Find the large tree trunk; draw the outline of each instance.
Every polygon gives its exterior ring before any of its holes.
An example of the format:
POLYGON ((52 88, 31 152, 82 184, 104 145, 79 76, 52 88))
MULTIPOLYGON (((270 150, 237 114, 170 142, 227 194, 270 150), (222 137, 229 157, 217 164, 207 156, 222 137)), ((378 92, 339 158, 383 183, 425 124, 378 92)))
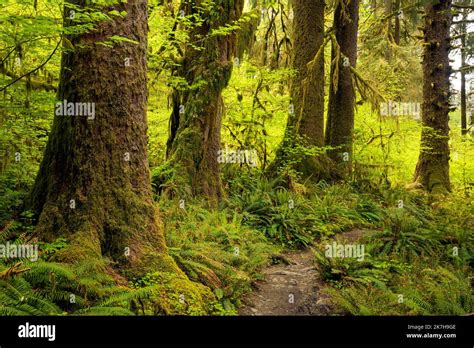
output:
POLYGON ((359 0, 344 0, 339 2, 335 10, 334 17, 334 22, 335 34, 337 43, 340 48, 340 57, 337 48, 333 43, 332 52, 332 59, 328 108, 328 114, 326 128, 326 145, 332 148, 329 152, 330 156, 336 164, 338 174, 343 175, 351 170, 353 140, 355 97, 355 92, 353 84, 351 68, 356 66, 357 56, 357 44, 359 13, 359 0), (344 14, 349 14, 347 18, 344 14))
MULTIPOLYGON (((208 197, 213 201, 220 199, 223 194, 218 159, 218 152, 221 146, 220 136, 223 108, 222 91, 227 85, 231 75, 233 62, 236 52, 236 36, 235 32, 224 35, 208 35, 214 30, 233 23, 239 19, 242 13, 244 0, 238 0, 232 1, 222 0, 213 2, 212 9, 200 14, 203 22, 190 31, 190 44, 186 47, 183 61, 181 67, 177 70, 177 75, 184 78, 189 86, 186 90, 174 94, 174 106, 170 121, 170 133, 167 150, 169 161, 169 166, 173 168, 176 178, 195 195, 203 195, 208 197)), ((185 3, 185 14, 195 14, 203 8, 203 0, 198 0, 191 3, 185 3)))
MULTIPOLYGON (((32 208, 39 216, 36 232, 47 241, 65 235, 71 244, 58 257, 63 261, 69 262, 106 256, 137 275, 149 270, 178 269, 167 254, 162 228, 152 196, 147 156, 147 120, 146 116, 147 100, 147 0, 136 0, 108 7, 103 11, 127 11, 127 17, 97 23, 97 29, 88 33, 67 37, 76 49, 63 54, 58 98, 60 102, 86 103, 95 108, 95 116, 65 116, 60 110, 54 118, 52 129, 31 197, 32 208), (99 44, 114 35, 122 36, 138 42, 138 44, 120 43, 111 48, 99 44)), ((71 9, 65 8, 65 26, 71 25, 71 9)), ((77 0, 71 2, 80 7, 85 8, 85 1, 77 0)))
POLYGON ((293 0, 293 7, 294 18, 293 25, 294 38, 292 64, 296 74, 293 79, 291 87, 291 107, 284 139, 280 148, 277 152, 277 157, 274 163, 270 166, 270 170, 274 171, 275 167, 285 167, 290 164, 306 178, 317 180, 328 177, 330 172, 329 161, 324 154, 308 155, 298 154, 300 161, 295 164, 294 153, 294 148, 300 145, 319 148, 324 147, 324 52, 320 51, 324 40, 324 15, 325 5, 324 0, 307 1, 303 0, 293 0))
POLYGON ((450 190, 449 169, 449 127, 448 123, 449 117, 449 97, 450 89, 449 78, 451 70, 449 63, 451 16, 450 12, 451 0, 442 0, 438 3, 425 5, 424 47, 423 64, 423 75, 424 79, 423 94, 421 148, 415 174, 415 182, 422 185, 424 189, 430 192, 445 192, 450 190))
POLYGON ((324 0, 315 0, 310 2, 303 0, 294 0, 294 44, 293 67, 296 71, 296 75, 292 82, 291 91, 291 97, 294 108, 293 117, 289 117, 288 127, 295 129, 300 136, 305 138, 310 145, 321 147, 324 145, 324 52, 321 51, 316 61, 312 62, 320 50, 324 40, 324 13, 325 5, 324 0), (315 65, 307 68, 310 62, 315 65))

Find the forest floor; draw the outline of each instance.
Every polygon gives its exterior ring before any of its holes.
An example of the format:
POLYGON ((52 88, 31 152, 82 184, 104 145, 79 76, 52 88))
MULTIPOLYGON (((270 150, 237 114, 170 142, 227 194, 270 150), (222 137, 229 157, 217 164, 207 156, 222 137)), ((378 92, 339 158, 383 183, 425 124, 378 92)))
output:
MULTIPOLYGON (((239 311, 239 315, 255 316, 264 315, 280 316, 313 315, 329 315, 333 312, 329 296, 321 291, 326 285, 320 277, 314 261, 314 253, 310 247, 304 250, 292 251, 284 254, 282 259, 286 262, 269 266, 261 271, 265 278, 254 284, 255 290, 243 299, 243 305, 239 311)), ((364 230, 357 229, 340 234, 336 239, 350 242, 358 240, 364 234, 364 230)))
POLYGON ((328 315, 329 309, 320 293, 323 283, 319 280, 318 273, 315 267, 313 253, 311 249, 291 252, 284 255, 285 264, 279 264, 270 266, 263 270, 264 280, 258 281, 255 285, 256 289, 248 296, 243 301, 244 305, 239 312, 240 315, 328 315))

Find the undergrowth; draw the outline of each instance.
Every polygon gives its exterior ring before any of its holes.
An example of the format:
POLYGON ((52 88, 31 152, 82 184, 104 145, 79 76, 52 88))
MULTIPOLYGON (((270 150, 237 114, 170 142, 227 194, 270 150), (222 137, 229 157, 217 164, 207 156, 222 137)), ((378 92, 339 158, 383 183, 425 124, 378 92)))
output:
POLYGON ((332 242, 327 239, 321 242, 315 253, 315 260, 323 278, 330 286, 324 291, 329 294, 336 309, 340 314, 365 315, 464 315, 473 313, 474 298, 472 289, 473 275, 472 270, 474 251, 474 222, 473 218, 474 204, 456 196, 440 201, 429 202, 431 198, 409 194, 405 198, 406 204, 388 208, 384 212, 384 218, 378 230, 366 231, 361 239, 354 241, 337 240, 342 243, 356 243, 365 246, 364 261, 359 261, 354 258, 326 257, 323 245, 332 242))
POLYGON ((0 243, 39 244, 39 261, 0 259, 0 274, 14 269, 23 271, 0 278, 0 315, 236 315, 243 299, 252 289, 252 283, 262 278, 262 268, 280 260, 280 254, 286 250, 310 246, 316 249, 315 261, 323 280, 329 285, 325 291, 330 295, 335 313, 358 315, 413 315, 430 314, 455 315, 473 313, 472 274, 474 235, 474 203, 456 195, 441 199, 395 187, 382 189, 375 185, 361 185, 361 181, 345 183, 294 184, 290 190, 282 178, 266 179, 256 170, 235 174, 226 172, 224 178, 228 194, 216 209, 209 209, 205 201, 183 197, 158 197, 169 253, 188 278, 166 273, 150 273, 140 279, 125 279, 105 260, 94 262, 90 261, 72 265, 52 262, 54 254, 67 246, 67 238, 61 238, 51 243, 41 243, 34 238, 31 214, 27 212, 0 213, 9 219, 0 228, 0 243), (361 239, 350 242, 364 245, 364 259, 328 257, 324 254, 324 246, 340 239, 344 231, 361 231, 361 239))

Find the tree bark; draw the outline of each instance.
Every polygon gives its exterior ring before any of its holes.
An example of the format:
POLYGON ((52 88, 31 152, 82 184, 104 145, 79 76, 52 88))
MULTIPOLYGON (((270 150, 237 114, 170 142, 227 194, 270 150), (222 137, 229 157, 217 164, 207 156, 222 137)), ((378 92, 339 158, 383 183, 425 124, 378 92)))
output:
MULTIPOLYGON (((218 152, 221 146, 220 135, 223 109, 222 90, 226 87, 231 76, 233 62, 236 52, 236 32, 225 35, 211 35, 212 31, 237 21, 242 13, 244 0, 229 1, 225 0, 215 1, 211 10, 200 13, 203 23, 197 25, 190 31, 190 44, 186 47, 182 64, 175 74, 182 77, 186 80, 189 88, 174 95, 174 105, 170 121, 170 134, 167 145, 167 150, 169 161, 168 165, 173 169, 179 181, 194 195, 201 195, 209 197, 211 201, 217 201, 222 197, 223 193, 218 160, 218 152)), ((198 0, 191 3, 186 3, 185 14, 197 14, 199 9, 203 7, 203 0, 198 0)))
MULTIPOLYGON (((32 208, 39 216, 36 232, 45 239, 50 240, 65 235, 71 245, 57 255, 62 261, 69 262, 105 256, 117 263, 122 269, 141 274, 147 271, 164 269, 177 271, 177 267, 167 254, 161 222, 152 198, 147 155, 147 61, 147 0, 136 0, 99 9, 106 12, 113 10, 128 12, 126 17, 98 23, 96 29, 87 33, 66 37, 76 49, 63 53, 58 97, 59 102, 78 103, 89 103, 89 111, 94 108, 94 117, 73 115, 66 116, 64 112, 56 113, 48 142, 30 199, 32 208), (122 36, 138 42, 138 44, 123 42, 116 44, 112 48, 99 44, 114 35, 122 36)), ((71 9, 65 6, 65 26, 72 25, 71 9)), ((85 1, 75 0, 73 4, 85 9, 85 1)))
POLYGON ((451 0, 442 0, 438 3, 428 3, 425 7, 423 72, 424 83, 423 88, 422 129, 420 154, 416 168, 414 181, 422 186, 426 191, 436 193, 443 193, 450 190, 449 167, 449 127, 448 123, 449 117, 449 96, 450 90, 449 78, 451 70, 449 63, 451 14, 450 12, 451 0))
POLYGON ((385 52, 385 59, 390 62, 393 58, 393 54, 392 50, 391 43, 394 42, 394 29, 392 20, 393 4, 393 0, 384 0, 384 15, 387 19, 386 18, 387 24, 387 43, 386 41, 387 46, 385 52))
POLYGON ((324 41, 324 13, 325 5, 324 0, 317 0, 309 2, 304 0, 294 0, 294 44, 293 67, 296 71, 296 75, 292 82, 291 91, 291 96, 294 107, 294 117, 289 118, 288 126, 295 129, 299 135, 305 138, 310 145, 321 147, 324 145, 324 54, 320 54, 313 69, 308 69, 308 64, 314 60, 324 41))
POLYGON ((319 52, 322 47, 324 39, 324 17, 325 5, 324 0, 317 0, 309 2, 304 0, 294 0, 293 5, 293 32, 294 36, 292 66, 295 71, 290 90, 291 96, 290 112, 283 142, 277 153, 277 157, 274 163, 270 166, 270 170, 274 171, 276 167, 283 167, 289 164, 307 179, 318 180, 329 176, 330 171, 328 158, 323 154, 308 155, 298 154, 301 158, 299 162, 295 163, 294 147, 301 146, 322 148, 324 144, 324 52, 319 52))
POLYGON ((394 43, 398 46, 400 45, 401 37, 401 23, 400 19, 401 13, 400 15, 401 0, 396 0, 395 3, 395 10, 397 11, 397 15, 395 16, 394 33, 394 43))
POLYGON ((462 135, 466 135, 468 131, 467 122, 467 105, 466 82, 466 72, 463 68, 467 65, 467 56, 466 52, 467 48, 467 43, 466 36, 468 35, 467 30, 467 25, 465 21, 468 20, 468 13, 465 8, 463 11, 462 21, 464 21, 460 24, 461 34, 461 95, 461 131, 462 135))
POLYGON ((332 147, 328 154, 336 164, 337 172, 341 175, 345 175, 351 170, 354 121, 355 94, 352 77, 351 66, 355 68, 357 59, 357 44, 359 13, 359 0, 344 0, 339 2, 335 10, 334 17, 334 23, 336 42, 340 49, 333 44, 331 59, 332 63, 331 68, 329 97, 325 141, 326 145, 332 147))

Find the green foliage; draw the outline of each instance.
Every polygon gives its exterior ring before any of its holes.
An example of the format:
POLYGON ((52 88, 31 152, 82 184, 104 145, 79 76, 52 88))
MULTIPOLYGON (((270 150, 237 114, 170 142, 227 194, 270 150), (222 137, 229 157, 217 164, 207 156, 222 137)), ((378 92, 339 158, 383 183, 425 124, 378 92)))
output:
POLYGON ((376 245, 374 252, 389 255, 393 253, 403 259, 407 259, 419 257, 427 257, 439 252, 441 244, 435 230, 426 228, 423 224, 426 223, 426 219, 422 220, 418 219, 414 216, 405 208, 392 208, 387 211, 386 225, 387 229, 370 237, 370 241, 376 245))
POLYGON ((128 303, 140 314, 145 315, 149 314, 156 315, 174 315, 178 314, 195 315, 220 314, 229 314, 229 312, 223 311, 219 303, 216 302, 213 294, 207 287, 195 282, 190 282, 186 277, 171 273, 162 272, 160 273, 150 273, 139 279, 133 281, 131 285, 133 292, 126 291, 112 296, 105 301, 104 305, 117 303, 128 303))
POLYGON ((400 275, 394 276, 389 287, 383 288, 366 285, 355 284, 342 288, 332 288, 327 290, 336 304, 345 312, 355 315, 461 315, 472 313, 474 302, 474 295, 470 285, 473 278, 466 278, 463 272, 441 267, 433 269, 424 269, 415 267, 400 275))
MULTIPOLYGON (((355 119, 353 173, 347 182, 310 184, 300 182, 298 174, 289 169, 304 156, 326 150, 299 145, 289 149, 283 173, 272 173, 273 179, 265 178, 263 174, 274 159, 285 132, 290 106, 289 83, 296 72, 289 67, 291 52, 288 1, 252 1, 252 9, 236 21, 227 24, 222 12, 234 1, 201 1, 196 13, 181 15, 178 1, 150 1, 148 53, 149 83, 148 123, 149 135, 148 151, 154 189, 164 222, 169 252, 189 280, 182 274, 150 273, 139 279, 124 279, 106 260, 69 264, 53 262, 54 256, 68 246, 67 235, 46 243, 34 238, 33 214, 25 209, 26 199, 38 168, 51 126, 62 51, 78 49, 66 38, 93 30, 98 23, 127 16, 126 12, 99 8, 117 1, 95 1, 84 9, 69 3, 66 9, 75 11, 74 19, 63 29, 61 3, 55 0, 35 1, 0 0, 0 239, 0 243, 38 243, 40 251, 39 261, 0 259, 0 273, 21 262, 26 271, 0 280, 0 315, 177 315, 235 315, 241 298, 251 290, 253 282, 262 278, 261 269, 283 250, 317 245, 315 260, 333 302, 342 313, 357 315, 461 315, 473 312, 472 267, 474 260, 474 160, 473 136, 461 136, 459 110, 450 114, 450 173, 454 193, 443 200, 405 189, 405 185, 411 182, 419 153, 420 121, 408 116, 382 117, 375 106, 359 100, 355 119), (165 146, 168 132, 172 90, 196 90, 207 83, 202 77, 191 85, 172 71, 181 65, 186 48, 202 50, 206 43, 238 32, 239 51, 228 86, 223 92, 222 147, 258 151, 258 166, 227 164, 221 166, 226 196, 216 209, 210 210, 203 201, 190 199, 187 184, 165 160, 165 146), (325 257, 324 246, 341 232, 364 230, 365 236, 357 242, 365 245, 364 260, 325 257), (190 32, 210 24, 210 35, 190 43, 190 32), (172 192, 170 200, 159 195, 172 192), (260 17, 261 5, 267 10, 260 17), (17 77, 26 76, 10 86, 17 77)), ((387 14, 373 13, 366 3, 362 3, 358 66, 367 81, 387 99, 421 103, 422 76, 419 61, 421 47, 415 39, 419 17, 415 7, 404 0, 401 45, 394 45, 387 14)), ((102 45, 136 44, 134 39, 117 35, 103 40, 102 45)))
POLYGON ((346 286, 351 286, 355 284, 364 285, 370 285, 378 288, 385 289, 387 283, 393 275, 405 269, 409 269, 409 266, 401 264, 399 261, 387 259, 374 259, 370 258, 370 254, 371 250, 366 250, 365 259, 361 261, 355 258, 347 258, 327 257, 324 251, 318 249, 315 253, 315 260, 322 277, 325 281, 330 283, 337 288, 342 288, 346 286))
MULTIPOLYGON (((40 243, 40 251, 41 258, 37 261, 21 260, 24 272, 4 278, 0 278, 0 314, 5 315, 110 315, 163 314, 182 314, 199 315, 212 313, 219 314, 227 313, 216 303, 210 290, 200 284, 192 284, 186 279, 174 274, 154 274, 150 284, 144 284, 145 280, 140 280, 133 284, 128 284, 103 261, 85 261, 71 265, 49 261, 56 252, 61 250, 67 245, 67 241, 62 237, 52 243, 40 243), (182 306, 178 300, 179 294, 185 294, 187 300, 186 306, 182 306)), ((13 264, 11 260, 0 261, 0 273, 11 268, 13 264)), ((6 241, 7 234, 3 234, 5 238, 0 240, 1 244, 6 241)))
POLYGON ((365 247, 365 258, 361 261, 353 258, 327 257, 324 251, 324 243, 333 243, 329 240, 323 240, 315 254, 315 261, 323 279, 330 285, 326 290, 337 310, 354 315, 461 315, 471 313, 474 298, 471 286, 473 276, 471 267, 474 247, 472 232, 472 204, 456 197, 439 202, 430 203, 427 198, 398 190, 386 190, 380 200, 384 205, 390 202, 392 207, 385 210, 383 218, 379 223, 379 231, 365 231, 360 239, 349 243, 359 243, 365 247), (403 205, 394 207, 401 200, 403 205))
POLYGON ((169 252, 181 268, 191 280, 201 283, 211 288, 225 310, 232 311, 239 303, 240 297, 249 291, 251 282, 260 277, 259 270, 262 266, 268 264, 272 255, 278 253, 278 248, 272 246, 260 232, 244 226, 241 215, 225 208, 217 211, 211 211, 204 209, 198 201, 186 201, 185 208, 181 208, 178 200, 162 200, 167 243, 169 247, 169 252))
POLYGON ((229 182, 230 189, 233 193, 229 201, 230 206, 240 212, 243 216, 243 224, 262 231, 268 238, 281 245, 286 245, 292 247, 303 245, 308 245, 319 233, 319 221, 316 216, 311 205, 300 196, 285 189, 281 184, 281 179, 279 178, 270 181, 253 176, 241 176, 229 182))
POLYGON ((223 93, 226 103, 226 115, 223 126, 223 147, 228 146, 233 149, 256 149, 259 159, 259 165, 264 168, 268 166, 274 155, 271 149, 281 141, 286 124, 290 101, 287 88, 284 82, 289 80, 294 73, 292 70, 283 68, 277 69, 269 69, 240 58, 239 65, 234 67, 229 86, 223 93))
POLYGON ((29 283, 25 279, 18 277, 10 281, 0 280, 0 311, 1 315, 59 315, 63 313, 58 306, 36 294, 29 283))

